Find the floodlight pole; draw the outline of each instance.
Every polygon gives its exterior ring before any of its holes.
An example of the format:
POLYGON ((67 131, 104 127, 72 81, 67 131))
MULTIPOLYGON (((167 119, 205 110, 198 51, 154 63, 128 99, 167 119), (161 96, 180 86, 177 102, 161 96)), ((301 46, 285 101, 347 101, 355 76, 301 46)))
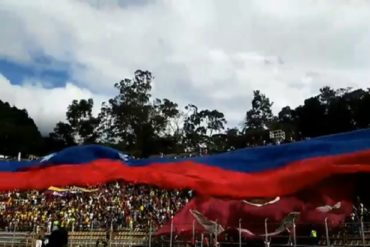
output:
POLYGON ((268 218, 266 218, 265 221, 265 247, 269 247, 270 245, 270 243, 268 237, 268 218))
POLYGON ((328 219, 326 216, 325 220, 325 224, 326 238, 327 246, 329 247, 330 245, 329 231, 328 226, 328 219))
POLYGON ((241 226, 242 221, 240 218, 239 220, 239 247, 243 246, 242 245, 242 241, 241 226))
POLYGON ((194 245, 195 243, 195 220, 193 220, 192 225, 192 241, 194 245))
POLYGON ((296 247, 297 246, 296 237, 296 229, 295 218, 293 218, 293 246, 296 247))
POLYGON ((361 216, 360 220, 361 220, 360 224, 361 222, 361 232, 362 242, 364 247, 366 246, 365 236, 364 229, 363 216, 361 216))
POLYGON ((174 246, 173 245, 172 241, 173 243, 173 216, 171 216, 171 225, 170 240, 170 247, 174 246))
POLYGON ((216 225, 215 240, 215 246, 217 247, 218 239, 218 228, 219 230, 218 225, 218 220, 216 220, 216 225))
POLYGON ((152 237, 152 222, 150 219, 149 225, 150 223, 149 228, 149 232, 148 243, 149 247, 151 247, 152 237))

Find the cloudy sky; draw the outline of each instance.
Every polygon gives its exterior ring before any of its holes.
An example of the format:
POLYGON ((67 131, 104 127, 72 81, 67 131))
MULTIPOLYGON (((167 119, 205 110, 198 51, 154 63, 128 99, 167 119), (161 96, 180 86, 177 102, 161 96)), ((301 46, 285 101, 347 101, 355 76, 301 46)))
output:
POLYGON ((57 121, 63 120, 67 105, 74 99, 93 97, 99 104, 114 94, 113 84, 123 78, 130 77, 137 68, 151 70, 155 76, 153 95, 157 97, 168 97, 183 106, 188 103, 193 103, 201 107, 222 110, 232 126, 240 123, 249 107, 253 89, 259 89, 273 100, 275 113, 284 105, 296 106, 303 103, 303 99, 317 93, 319 88, 325 85, 336 87, 366 87, 370 85, 370 28, 369 24, 370 2, 363 0, 294 0, 290 1, 262 0, 251 1, 205 0, 61 0, 36 0, 28 1, 0 0, 0 99, 26 109, 36 122, 43 133, 49 132, 57 121))

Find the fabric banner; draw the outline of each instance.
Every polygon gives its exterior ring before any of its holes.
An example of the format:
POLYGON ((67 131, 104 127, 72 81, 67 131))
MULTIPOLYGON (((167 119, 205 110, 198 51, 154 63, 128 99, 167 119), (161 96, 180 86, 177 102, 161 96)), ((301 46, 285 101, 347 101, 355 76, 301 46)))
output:
POLYGON ((65 192, 76 193, 80 192, 89 193, 98 191, 98 189, 88 189, 75 186, 68 188, 61 188, 53 186, 50 186, 48 189, 48 190, 56 192, 65 192))
MULTIPOLYGON (((292 218, 295 217, 297 226, 305 226, 312 224, 324 226, 325 218, 328 218, 329 227, 333 228, 342 224, 346 218, 352 211, 352 205, 353 181, 342 179, 343 180, 331 181, 321 183, 318 187, 314 187, 300 192, 294 195, 281 197, 273 203, 262 205, 252 205, 247 203, 243 200, 232 200, 216 198, 195 198, 188 203, 173 219, 174 225, 174 231, 179 234, 185 234, 192 231, 192 223, 195 219, 196 225, 195 229, 199 232, 209 232, 209 226, 214 226, 216 221, 225 231, 239 228, 239 220, 241 220, 243 232, 248 236, 264 236, 265 232, 264 225, 265 219, 268 219, 269 229, 269 236, 279 234, 288 230, 292 227, 292 218), (200 215, 201 221, 191 213, 195 211, 200 215)), ((160 229, 156 234, 170 234, 170 225, 167 224, 160 229)))
POLYGON ((365 129, 346 133, 322 137, 290 144, 242 149, 225 153, 194 158, 174 159, 161 158, 140 160, 131 158, 125 154, 113 149, 97 145, 92 145, 71 147, 38 160, 26 162, 0 162, 0 190, 29 189, 46 189, 52 186, 64 188, 72 185, 84 187, 97 185, 116 180, 124 180, 128 182, 153 185, 164 188, 177 189, 192 189, 199 195, 240 199, 245 200, 257 198, 273 198, 291 195, 327 179, 342 176, 348 176, 359 173, 366 174, 370 173, 370 129, 365 129))

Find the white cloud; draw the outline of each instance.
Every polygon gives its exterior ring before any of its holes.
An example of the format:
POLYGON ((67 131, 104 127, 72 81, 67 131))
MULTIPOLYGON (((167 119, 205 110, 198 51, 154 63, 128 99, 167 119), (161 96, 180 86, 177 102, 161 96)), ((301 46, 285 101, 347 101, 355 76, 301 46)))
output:
POLYGON ((237 1, 218 1, 208 0, 178 1, 172 0, 142 1, 138 4, 130 4, 130 0, 88 1, 61 0, 51 3, 47 0, 20 1, 4 0, 0 2, 0 19, 5 35, 0 35, 0 57, 6 57, 18 61, 29 62, 29 49, 36 49, 56 59, 70 64, 72 76, 76 86, 86 88, 94 93, 112 93, 113 83, 132 74, 136 68, 150 69, 156 77, 153 95, 160 97, 167 97, 183 105, 191 102, 203 107, 219 109, 225 113, 232 125, 241 121, 250 103, 253 89, 259 89, 268 95, 275 104, 275 111, 287 104, 294 106, 302 103, 303 99, 312 95, 325 85, 336 87, 366 87, 370 78, 370 45, 370 31, 368 27, 368 17, 370 13, 370 3, 364 0, 350 1, 285 0, 277 2, 273 0, 237 1))
POLYGON ((19 85, 13 85, 0 73, 0 99, 22 109, 26 109, 28 113, 33 119, 43 134, 48 134, 58 121, 65 121, 65 112, 67 111, 67 107, 73 99, 82 99, 93 98, 95 104, 94 111, 95 115, 99 111, 101 103, 104 97, 102 96, 92 94, 89 90, 79 88, 72 83, 67 83, 65 87, 48 89, 40 87, 40 84, 33 84, 26 82, 21 86, 19 85))

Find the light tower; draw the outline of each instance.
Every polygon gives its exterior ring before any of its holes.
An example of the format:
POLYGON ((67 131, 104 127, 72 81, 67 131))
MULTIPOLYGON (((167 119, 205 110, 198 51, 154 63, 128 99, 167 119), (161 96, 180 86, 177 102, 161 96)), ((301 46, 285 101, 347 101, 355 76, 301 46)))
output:
POLYGON ((286 136, 284 131, 280 129, 278 130, 273 130, 269 132, 270 136, 270 139, 274 140, 275 144, 279 145, 280 143, 286 139, 286 136))

